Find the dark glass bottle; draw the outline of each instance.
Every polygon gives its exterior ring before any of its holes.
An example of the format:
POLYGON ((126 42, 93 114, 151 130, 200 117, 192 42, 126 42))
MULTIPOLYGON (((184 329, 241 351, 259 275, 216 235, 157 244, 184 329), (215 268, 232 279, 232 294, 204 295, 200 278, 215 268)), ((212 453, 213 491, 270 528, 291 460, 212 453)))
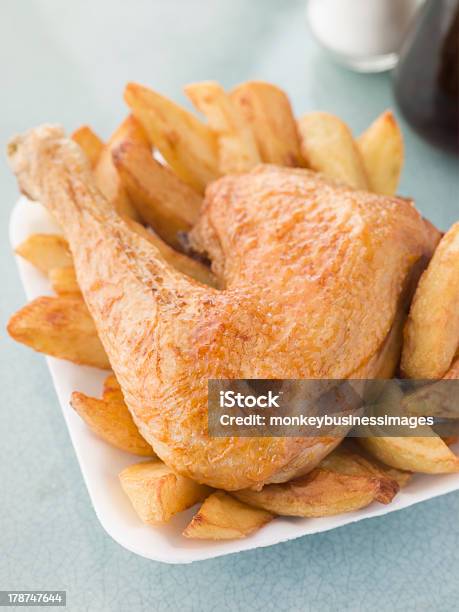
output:
POLYGON ((399 60, 394 76, 394 89, 396 100, 404 116, 421 135, 437 146, 459 153, 459 0, 427 0, 420 12, 416 22, 402 48, 399 60))

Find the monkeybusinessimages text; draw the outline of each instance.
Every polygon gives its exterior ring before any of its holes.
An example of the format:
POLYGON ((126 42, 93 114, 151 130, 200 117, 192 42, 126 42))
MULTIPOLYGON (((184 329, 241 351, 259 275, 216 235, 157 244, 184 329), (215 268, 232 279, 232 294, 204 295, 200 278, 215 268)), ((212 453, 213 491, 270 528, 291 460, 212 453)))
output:
POLYGON ((321 429, 327 427, 357 427, 361 426, 402 427, 408 427, 414 429, 420 426, 433 426, 434 418, 430 416, 398 415, 380 414, 381 415, 333 414, 310 415, 306 414, 292 415, 272 414, 266 415, 261 412, 266 409, 280 408, 281 394, 274 394, 271 390, 265 395, 247 395, 230 390, 228 391, 220 391, 219 398, 219 408, 224 409, 254 409, 254 411, 244 415, 231 413, 226 411, 220 415, 219 422, 221 426, 239 426, 262 427, 266 425, 287 427, 291 426, 321 429))

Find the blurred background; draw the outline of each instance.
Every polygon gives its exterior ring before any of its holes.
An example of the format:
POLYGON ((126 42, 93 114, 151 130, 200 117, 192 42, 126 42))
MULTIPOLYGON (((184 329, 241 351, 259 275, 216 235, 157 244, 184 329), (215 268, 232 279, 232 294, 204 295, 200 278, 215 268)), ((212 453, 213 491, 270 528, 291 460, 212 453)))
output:
MULTIPOLYGON (((136 557, 112 542, 99 525, 86 492, 43 358, 9 340, 4 330, 7 319, 25 300, 8 243, 8 217, 18 195, 3 154, 0 162, 2 301, 2 345, 0 369, 2 397, 0 483, 0 589, 66 589, 69 610, 210 610, 218 606, 231 610, 445 610, 457 608, 459 593, 459 526, 453 518, 459 515, 459 494, 452 494, 388 516, 270 548, 182 567, 166 566, 136 557)), ((86 122, 106 139, 127 113, 121 94, 126 81, 139 81, 187 105, 182 89, 185 83, 203 79, 217 79, 227 88, 249 78, 270 80, 288 91, 296 113, 319 109, 339 114, 358 135, 381 111, 394 106, 390 73, 364 74, 353 72, 332 61, 307 28, 305 0, 72 0, 2 0, 0 11, 1 100, 0 139, 3 152, 10 135, 43 122, 61 123, 69 131, 86 122)), ((457 159, 422 141, 394 109, 405 133, 406 158, 400 193, 414 198, 420 210, 443 230, 459 217, 459 178, 457 159)))

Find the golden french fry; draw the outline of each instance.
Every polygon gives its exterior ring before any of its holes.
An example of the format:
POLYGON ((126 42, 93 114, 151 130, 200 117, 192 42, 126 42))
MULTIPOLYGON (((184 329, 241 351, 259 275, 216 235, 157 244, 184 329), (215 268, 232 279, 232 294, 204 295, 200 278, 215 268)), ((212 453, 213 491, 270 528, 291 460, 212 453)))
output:
POLYGON ((362 446, 357 443, 355 438, 347 438, 342 443, 345 448, 347 448, 361 457, 366 460, 366 466, 371 471, 376 470, 377 474, 381 472, 386 475, 390 479, 396 481, 400 489, 407 485, 407 483, 412 479, 412 472, 398 469, 391 467, 380 461, 362 446))
POLYGON ((15 252, 47 275, 51 269, 70 266, 73 262, 67 241, 62 236, 54 234, 32 234, 14 250, 15 252))
POLYGON ((452 390, 448 383, 444 383, 445 380, 459 380, 459 357, 453 363, 451 367, 439 382, 423 386, 407 395, 404 399, 403 404, 407 412, 412 415, 425 416, 434 416, 442 418, 448 418, 459 419, 459 408, 456 394, 452 390))
MULTIPOLYGON (((73 260, 66 240, 61 235, 41 234, 33 234, 16 248, 16 253, 23 257, 43 272, 48 275, 54 290, 60 294, 73 294, 80 293, 73 268, 73 260)), ((146 230, 141 224, 134 222, 130 223, 131 219, 126 216, 125 221, 129 223, 130 227, 145 237, 156 246, 166 260, 180 271, 201 282, 210 286, 218 286, 217 280, 208 267, 201 263, 181 253, 170 247, 155 234, 146 230)))
POLYGON ((405 375, 411 378, 426 379, 439 379, 447 372, 451 365, 459 345, 459 221, 443 236, 426 270, 422 275, 414 296, 409 315, 405 328, 401 367, 405 375))
POLYGON ((167 522, 173 515, 187 509, 205 498, 210 492, 209 487, 197 483, 185 477, 176 474, 161 461, 157 460, 134 464, 124 469, 119 475, 121 486, 129 498, 137 514, 142 521, 149 524, 158 524, 167 522))
POLYGON ((148 151, 150 151, 150 145, 141 125, 137 121, 134 117, 128 116, 117 129, 104 147, 94 171, 96 183, 99 189, 108 200, 113 203, 118 213, 139 220, 139 216, 122 183, 112 159, 113 151, 119 147, 124 141, 134 142, 148 151))
POLYGON ((49 279, 52 287, 55 292, 60 295, 81 295, 81 291, 77 281, 75 270, 73 266, 68 266, 66 267, 62 267, 54 268, 49 271, 49 279))
POLYGON ((431 432, 430 437, 381 437, 359 438, 360 443, 372 454, 382 462, 397 469, 431 474, 452 473, 459 471, 459 460, 440 437, 436 436, 431 432))
POLYGON ((26 345, 39 352, 79 364, 108 369, 110 365, 107 357, 99 338, 93 321, 82 298, 58 296, 59 297, 40 297, 34 300, 13 315, 9 321, 7 329, 13 339, 26 345))
POLYGON ((379 462, 382 470, 388 477, 396 481, 400 489, 406 486, 413 476, 412 472, 391 467, 386 465, 379 462))
POLYGON ((123 184, 142 219, 170 244, 179 246, 177 233, 190 230, 198 216, 202 201, 201 196, 187 184, 182 182, 173 172, 154 159, 148 149, 135 143, 126 141, 113 151, 113 159, 123 184))
POLYGON ((55 292, 62 295, 79 294, 81 293, 77 282, 71 253, 67 242, 61 235, 43 234, 33 234, 16 248, 16 253, 23 257, 47 275, 55 292))
POLYGON ((323 174, 328 177, 345 183, 354 188, 368 190, 368 183, 361 155, 348 126, 340 118, 325 112, 313 112, 303 115, 298 122, 298 127, 300 138, 301 153, 308 167, 323 174))
POLYGON ((85 154, 92 168, 95 167, 102 153, 104 146, 103 142, 88 125, 83 125, 72 133, 71 137, 81 148, 85 154))
MULTIPOLYGON (((417 425, 415 433, 406 425, 401 425, 397 427, 397 436, 388 437, 386 428, 378 426, 372 426, 368 437, 358 439, 362 446, 369 452, 385 464, 395 468, 411 472, 432 473, 449 473, 459 471, 459 458, 455 456, 438 435, 427 425, 417 425), (379 435, 370 435, 379 431, 379 435)), ((404 398, 403 391, 397 384, 384 387, 384 396, 378 400, 380 410, 378 415, 385 414, 391 416, 402 415, 404 398)))
POLYGON ((103 400, 107 402, 112 402, 124 403, 124 397, 120 386, 114 374, 110 374, 104 381, 103 392, 103 400))
POLYGON ((262 81, 248 81, 235 87, 230 95, 232 101, 251 126, 253 131, 262 162, 286 166, 300 166, 304 165, 301 155, 299 137, 296 123, 288 97, 283 90, 270 83, 262 81))
POLYGON ((79 392, 74 392, 70 400, 71 405, 92 431, 101 438, 113 446, 127 452, 141 456, 154 457, 155 454, 150 444, 141 436, 123 399, 113 397, 100 399, 87 396, 79 392))
POLYGON ((377 193, 391 196, 396 193, 403 165, 404 153, 403 135, 397 122, 392 112, 388 110, 381 114, 357 140, 358 145, 366 172, 370 191, 377 193))
POLYGON ((190 84, 185 87, 185 92, 196 108, 204 114, 208 120, 210 126, 218 136, 219 169, 222 174, 239 173, 248 171, 261 162, 254 134, 251 126, 220 85, 212 80, 203 82, 190 84))
POLYGON ((315 470, 304 476, 286 483, 266 485, 261 491, 246 490, 231 492, 237 499, 254 506, 282 515, 309 517, 319 517, 335 515, 360 509, 367 506, 374 501, 389 503, 398 491, 399 487, 395 479, 389 476, 359 454, 340 446, 324 459, 315 470))
POLYGON ((143 126, 151 142, 161 153, 169 165, 181 179, 202 193, 207 185, 219 176, 216 136, 211 129, 182 107, 156 92, 135 83, 129 83, 126 87, 124 97, 133 114, 143 126))
POLYGON ((274 518, 271 513, 251 507, 235 499, 223 491, 217 491, 209 495, 182 534, 191 539, 202 539, 223 540, 244 538, 264 526, 274 518))
POLYGON ((148 230, 143 226, 130 219, 124 219, 132 229, 152 243, 160 252, 165 259, 167 261, 178 270, 200 282, 209 286, 218 287, 218 281, 209 268, 200 262, 193 259, 177 251, 164 242, 162 239, 153 232, 148 230))

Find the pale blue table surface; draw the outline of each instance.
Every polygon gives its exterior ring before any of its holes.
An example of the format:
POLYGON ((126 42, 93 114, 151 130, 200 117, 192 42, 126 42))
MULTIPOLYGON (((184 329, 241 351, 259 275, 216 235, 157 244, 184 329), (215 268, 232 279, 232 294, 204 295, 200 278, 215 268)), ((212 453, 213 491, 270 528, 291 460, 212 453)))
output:
MULTIPOLYGON (((0 589, 67 589, 70 611, 162 610, 459 610, 459 492, 396 513, 273 547, 186 566, 169 566, 139 558, 114 543, 100 527, 89 500, 43 358, 9 340, 3 330, 7 317, 25 301, 8 243, 7 230, 9 213, 16 198, 16 188, 2 157, 0 190, 2 295, 1 408, 0 589)), ((365 76, 354 74, 332 64, 311 40, 305 26, 303 0, 130 0, 2 0, 0 18, 1 93, 0 102, 0 135, 2 151, 9 135, 44 121, 61 122, 69 129, 88 122, 105 138, 126 113, 121 94, 125 81, 134 80, 148 84, 183 102, 182 84, 199 79, 219 79, 226 87, 253 76, 274 81, 289 91, 297 112, 320 108, 340 114, 357 133, 392 102, 389 75, 365 76)), ((422 212, 443 228, 459 217, 457 161, 430 148, 405 126, 407 161, 400 192, 414 197, 422 212)))

